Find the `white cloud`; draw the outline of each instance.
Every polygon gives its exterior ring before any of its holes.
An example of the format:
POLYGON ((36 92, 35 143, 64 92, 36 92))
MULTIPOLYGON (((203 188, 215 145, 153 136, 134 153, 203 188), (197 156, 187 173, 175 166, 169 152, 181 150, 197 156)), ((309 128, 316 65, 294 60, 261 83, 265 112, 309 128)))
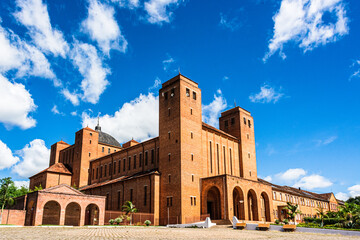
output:
POLYGON ((149 90, 150 91, 158 89, 161 85, 161 81, 159 77, 156 77, 155 81, 154 82, 153 86, 150 87, 149 90))
POLYGON ((304 169, 300 168, 297 168, 293 169, 289 169, 286 171, 282 173, 276 174, 276 177, 283 181, 291 181, 299 179, 302 176, 306 175, 306 171, 304 169))
POLYGON ((8 168, 9 168, 15 164, 19 161, 19 158, 16 156, 14 156, 10 148, 4 143, 0 140, 0 170, 2 170, 8 168))
MULTIPOLYGON (((83 92, 81 95, 82 100, 95 104, 99 101, 100 96, 105 90, 109 83, 106 77, 110 73, 110 69, 104 67, 101 60, 98 55, 95 47, 89 44, 84 43, 80 43, 76 41, 70 55, 74 65, 76 66, 81 74, 84 78, 81 83, 81 88, 83 92)), ((70 92, 66 93, 64 89, 63 93, 72 103, 76 105, 77 101, 75 95, 71 96, 70 92)))
POLYGON ((71 92, 67 89, 62 89, 61 93, 62 93, 65 98, 71 102, 74 106, 78 106, 79 104, 79 94, 75 93, 77 92, 69 93, 71 92))
POLYGON ((16 77, 20 78, 26 76, 24 75, 29 75, 53 79, 55 87, 61 84, 56 78, 55 75, 51 69, 50 64, 47 59, 42 52, 35 47, 21 40, 18 35, 14 34, 11 30, 8 31, 0 26, 0 56, 2 56, 0 59, 0 73, 5 73, 10 70, 17 70, 16 77))
POLYGON ((283 97, 284 95, 285 94, 281 93, 281 86, 279 90, 279 91, 268 85, 264 84, 260 89, 260 92, 249 96, 250 101, 256 103, 271 103, 271 102, 275 103, 280 100, 279 99, 283 97))
POLYGON ((272 181, 272 177, 270 176, 268 176, 263 179, 266 181, 271 182, 272 181))
POLYGON ((144 3, 144 8, 148 15, 147 19, 149 23, 156 24, 160 24, 160 26, 163 22, 168 23, 169 23, 171 18, 173 14, 170 10, 175 8, 184 0, 148 0, 150 1, 144 3))
POLYGON ((20 150, 15 153, 21 157, 22 161, 17 164, 13 167, 12 171, 22 177, 26 178, 31 176, 48 167, 49 163, 50 151, 45 145, 44 141, 40 139, 34 139, 21 150, 20 150))
POLYGON ((42 50, 48 53, 51 53, 55 56, 61 55, 64 59, 68 49, 68 43, 64 40, 62 32, 58 30, 52 28, 48 12, 47 7, 41 0, 17 0, 16 4, 20 11, 14 13, 15 18, 28 29, 31 37, 37 46, 42 50))
POLYGON ((77 116, 77 111, 74 111, 70 113, 72 116, 77 116))
POLYGON ((350 196, 353 197, 360 196, 360 183, 359 185, 355 185, 351 187, 348 188, 350 196))
POLYGON ((345 193, 342 192, 338 192, 340 193, 335 194, 336 199, 338 199, 344 201, 348 200, 349 199, 349 195, 345 193))
POLYGON ((126 7, 131 9, 136 8, 140 6, 140 1, 138 0, 111 0, 111 2, 116 3, 121 7, 126 7))
POLYGON ((230 20, 228 16, 222 13, 220 13, 220 19, 219 26, 223 27, 223 28, 231 30, 229 31, 233 31, 237 30, 240 26, 241 25, 239 19, 236 17, 231 19, 230 20))
POLYGON ((224 81, 226 81, 230 78, 228 76, 224 76, 222 79, 224 81))
POLYGON ((221 112, 227 107, 227 103, 225 98, 224 98, 220 89, 218 89, 216 94, 214 94, 214 99, 210 104, 202 106, 202 118, 204 122, 215 127, 218 127, 218 119, 220 115, 221 112))
POLYGON ((327 138, 322 140, 316 140, 317 144, 317 146, 324 146, 329 144, 333 142, 337 139, 337 136, 331 136, 327 138))
POLYGON ((18 188, 23 187, 29 188, 29 181, 14 181, 14 185, 18 188))
POLYGON ((352 67, 356 67, 356 69, 352 75, 350 76, 349 81, 350 81, 354 78, 360 78, 360 60, 358 60, 354 62, 351 66, 352 67))
POLYGON ((0 74, 0 122, 4 123, 5 127, 9 128, 13 126, 18 126, 23 129, 27 129, 36 126, 36 121, 29 115, 36 110, 37 106, 35 105, 30 93, 26 90, 24 85, 19 83, 13 83, 0 74))
POLYGON ((163 60, 163 67, 164 71, 167 71, 169 68, 175 61, 170 55, 168 55, 168 59, 163 60))
MULTIPOLYGON (((158 114, 158 97, 155 97, 151 92, 147 95, 140 94, 140 96, 133 100, 125 104, 117 111, 112 115, 107 115, 100 116, 100 124, 104 132, 108 133, 117 139, 121 143, 131 140, 133 138, 139 141, 142 141, 159 135, 158 127, 159 123, 158 114)), ((97 117, 91 117, 86 113, 82 113, 82 126, 88 126, 94 128, 97 123, 97 117)))
POLYGON ((128 43, 124 36, 122 35, 119 27, 115 19, 114 14, 114 8, 108 5, 102 3, 97 0, 90 0, 90 5, 88 9, 88 17, 82 23, 83 31, 87 33, 91 38, 92 40, 96 41, 98 45, 105 54, 109 55, 110 49, 115 49, 125 53, 128 43))
POLYGON ((298 188, 299 187, 304 188, 309 190, 321 188, 324 188, 332 186, 333 184, 330 180, 322 176, 316 174, 312 174, 314 175, 311 175, 303 177, 292 186, 298 188))
POLYGON ((344 7, 343 0, 282 0, 280 8, 273 18, 274 24, 274 31, 273 36, 269 43, 269 49, 264 58, 262 59, 265 61, 278 50, 283 59, 287 57, 283 52, 283 47, 285 43, 292 41, 299 45, 305 52, 321 45, 337 41, 342 36, 348 34, 348 21, 344 7), (331 15, 335 21, 330 21, 323 18, 325 14, 331 15))
POLYGON ((56 115, 60 115, 65 116, 65 114, 64 113, 59 111, 57 105, 54 105, 52 109, 51 108, 51 112, 55 114, 56 115))

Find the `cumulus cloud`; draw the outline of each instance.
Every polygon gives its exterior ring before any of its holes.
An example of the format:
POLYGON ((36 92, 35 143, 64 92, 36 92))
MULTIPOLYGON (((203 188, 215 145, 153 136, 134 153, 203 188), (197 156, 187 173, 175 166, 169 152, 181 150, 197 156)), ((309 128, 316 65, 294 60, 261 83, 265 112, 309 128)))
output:
POLYGON ((66 115, 62 112, 60 112, 57 106, 58 105, 54 105, 52 109, 51 110, 52 113, 56 115, 60 115, 64 116, 66 115))
POLYGON ((360 183, 359 185, 355 185, 351 187, 348 188, 350 196, 353 197, 360 196, 360 183))
MULTIPOLYGON (((95 104, 99 101, 99 98, 109 84, 108 80, 106 78, 109 73, 110 75, 110 69, 104 67, 95 47, 89 44, 79 42, 75 40, 74 46, 70 54, 73 63, 78 69, 80 73, 84 78, 81 83, 81 87, 82 91, 81 97, 83 101, 88 102, 95 104)), ((78 102, 76 99, 76 95, 72 94, 68 91, 64 90, 63 93, 67 99, 69 99, 75 106, 78 102)))
POLYGON ((18 188, 24 187, 29 188, 29 181, 14 181, 14 185, 18 188))
POLYGON ((27 129, 35 126, 36 122, 30 114, 36 110, 37 106, 35 105, 31 95, 25 88, 24 84, 10 82, 9 80, 0 74, 0 122, 4 123, 6 128, 10 128, 13 126, 18 126, 23 129, 27 129))
POLYGON ((159 77, 156 77, 155 81, 154 82, 153 87, 152 85, 149 89, 149 91, 152 91, 158 89, 161 85, 161 81, 159 77))
POLYGON ((56 78, 53 72, 47 59, 42 52, 35 47, 21 40, 18 35, 11 31, 5 29, 0 26, 0 56, 2 56, 0 59, 0 73, 5 73, 10 70, 17 70, 16 77, 20 78, 26 76, 26 75, 42 77, 54 80, 54 85, 57 86, 61 84, 56 78))
POLYGON ((349 80, 350 81, 354 78, 360 78, 360 60, 358 60, 354 62, 351 67, 356 68, 356 69, 350 77, 349 80))
POLYGON ((68 45, 63 36, 62 32, 56 29, 52 28, 46 4, 43 3, 42 0, 16 0, 16 5, 20 10, 14 13, 15 18, 29 30, 30 37, 31 37, 36 45, 43 51, 47 53, 51 53, 55 56, 61 55, 64 59, 68 49, 68 45))
POLYGON ((182 1, 183 3, 183 0, 151 0, 149 1, 144 3, 144 8, 148 15, 147 18, 148 22, 154 24, 158 24, 160 25, 165 22, 165 23, 169 23, 173 14, 171 10, 179 6, 182 1))
POLYGON ((330 180, 322 176, 316 174, 312 174, 314 175, 311 175, 303 177, 292 186, 298 188, 299 187, 304 188, 309 190, 321 188, 324 188, 332 186, 333 184, 330 180))
POLYGON ((345 193, 342 192, 338 192, 340 193, 335 194, 336 199, 338 199, 344 201, 348 200, 349 199, 349 195, 345 193))
POLYGON ((342 36, 348 34, 348 21, 344 7, 343 0, 282 0, 279 11, 273 16, 274 26, 273 36, 269 43, 268 51, 263 59, 265 61, 276 52, 279 51, 281 57, 284 59, 286 56, 283 51, 284 44, 292 41, 299 45, 305 52, 317 47, 328 43, 337 41, 342 36), (333 20, 328 20, 325 15, 326 14, 331 16, 333 20))
MULTIPOLYGON (((124 104, 121 108, 112 115, 107 114, 100 117, 100 124, 104 132, 108 133, 114 137, 120 142, 125 142, 130 140, 133 138, 139 141, 142 141, 159 135, 158 127, 159 123, 158 114, 158 96, 155 96, 151 93, 146 95, 140 94, 140 96, 133 100, 124 104)), ((92 117, 83 111, 82 118, 82 127, 88 126, 94 128, 97 123, 97 117, 92 117)))
POLYGON ((44 141, 40 139, 34 139, 22 149, 16 152, 17 156, 18 154, 22 160, 12 168, 12 171, 22 177, 27 178, 31 176, 48 167, 50 154, 50 149, 47 148, 44 141))
POLYGON ((79 94, 78 94, 75 92, 71 93, 68 89, 62 89, 61 93, 62 93, 65 98, 71 102, 74 106, 78 106, 79 104, 79 94))
POLYGON ((210 104, 202 106, 202 118, 204 122, 215 127, 218 127, 218 119, 219 117, 221 112, 227 107, 227 103, 225 98, 224 98, 220 89, 218 89, 216 94, 214 94, 214 99, 210 104))
POLYGON ((263 179, 266 181, 271 182, 272 181, 272 177, 271 176, 267 176, 263 179))
POLYGON ((0 170, 2 170, 8 168, 9 168, 15 164, 19 161, 19 158, 16 156, 14 156, 11 150, 5 143, 0 140, 0 170))
POLYGON ((111 49, 115 49, 125 53, 128 43, 124 36, 123 36, 117 23, 114 16, 115 12, 113 7, 102 3, 97 0, 90 0, 90 5, 88 9, 88 16, 82 23, 82 27, 84 32, 88 34, 92 40, 96 41, 98 45, 103 52, 108 55, 111 49))
POLYGON ((284 95, 285 94, 281 93, 281 86, 279 90, 278 90, 266 84, 265 84, 260 88, 260 92, 249 96, 250 101, 254 103, 275 103, 279 101, 279 99, 283 97, 284 95))
POLYGON ((289 169, 286 171, 282 173, 276 174, 276 177, 283 181, 290 181, 299 179, 302 176, 306 175, 306 171, 304 169, 300 168, 297 168, 293 169, 289 169))

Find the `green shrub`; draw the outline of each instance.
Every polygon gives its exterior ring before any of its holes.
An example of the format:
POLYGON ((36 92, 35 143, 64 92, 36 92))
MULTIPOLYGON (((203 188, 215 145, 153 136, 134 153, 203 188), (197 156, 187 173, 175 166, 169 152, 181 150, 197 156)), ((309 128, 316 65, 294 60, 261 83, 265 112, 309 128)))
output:
POLYGON ((280 224, 280 222, 277 218, 275 221, 275 224, 280 224))
POLYGON ((119 217, 115 219, 115 221, 118 225, 123 222, 123 219, 120 217, 119 217))
POLYGON ((283 222, 285 224, 289 224, 289 220, 288 219, 284 219, 283 222))
POLYGON ((110 219, 109 222, 112 226, 113 225, 115 221, 114 219, 110 219))
POLYGON ((147 227, 148 226, 151 224, 151 221, 149 220, 145 220, 144 223, 147 227))

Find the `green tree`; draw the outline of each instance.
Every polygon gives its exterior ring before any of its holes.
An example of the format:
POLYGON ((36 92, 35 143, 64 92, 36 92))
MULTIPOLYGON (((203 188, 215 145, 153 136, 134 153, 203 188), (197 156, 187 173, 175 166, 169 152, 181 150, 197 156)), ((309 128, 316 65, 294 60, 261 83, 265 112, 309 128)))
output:
POLYGON ((291 220, 293 220, 295 224, 295 219, 295 218, 297 214, 301 214, 300 210, 298 210, 299 206, 296 204, 294 205, 289 202, 287 202, 287 206, 283 208, 287 210, 288 219, 291 220))
POLYGON ((0 199, 1 209, 0 220, 0 224, 2 224, 2 220, 3 210, 7 205, 13 205, 14 201, 13 197, 12 196, 12 192, 17 189, 16 188, 14 185, 14 183, 9 176, 6 178, 0 179, 0 199))
POLYGON ((132 216, 134 212, 135 214, 138 210, 135 206, 131 201, 126 201, 124 205, 122 207, 123 211, 125 211, 126 215, 130 214, 130 225, 132 225, 132 216))
POLYGON ((350 198, 346 201, 348 203, 352 203, 358 205, 360 205, 360 196, 356 196, 358 197, 350 198))

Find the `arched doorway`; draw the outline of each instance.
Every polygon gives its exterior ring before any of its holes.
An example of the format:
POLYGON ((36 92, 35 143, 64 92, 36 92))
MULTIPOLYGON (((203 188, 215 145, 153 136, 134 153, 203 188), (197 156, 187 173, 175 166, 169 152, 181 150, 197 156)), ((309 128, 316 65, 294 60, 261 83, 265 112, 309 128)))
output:
POLYGON ((207 205, 207 213, 210 214, 210 217, 212 220, 221 219, 220 196, 220 192, 218 188, 214 186, 209 189, 207 193, 206 203, 207 205))
POLYGON ((86 207, 85 214, 85 225, 99 225, 99 207, 95 204, 90 204, 86 207))
POLYGON ((251 189, 251 190, 248 191, 248 199, 247 197, 248 203, 248 212, 249 220, 252 221, 258 221, 258 212, 257 199, 255 191, 251 189))
POLYGON ((42 225, 59 225, 60 223, 60 214, 61 208, 59 203, 55 201, 49 201, 44 205, 43 214, 42 225))
POLYGON ((81 208, 79 204, 78 203, 72 202, 67 205, 65 212, 65 225, 75 226, 79 226, 80 224, 80 218, 81 208))
POLYGON ((234 216, 235 216, 240 220, 245 220, 244 197, 243 192, 240 187, 235 187, 233 191, 233 206, 234 216))
POLYGON ((261 205, 261 215, 262 221, 266 221, 269 222, 271 221, 270 214, 269 198, 267 194, 264 191, 261 195, 260 199, 261 205))

